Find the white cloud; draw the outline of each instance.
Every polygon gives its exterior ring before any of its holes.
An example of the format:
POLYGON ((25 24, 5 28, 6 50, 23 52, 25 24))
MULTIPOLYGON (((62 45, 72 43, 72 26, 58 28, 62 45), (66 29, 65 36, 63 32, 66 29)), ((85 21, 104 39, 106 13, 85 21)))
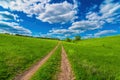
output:
POLYGON ((76 10, 73 9, 74 5, 71 4, 65 1, 66 2, 61 3, 51 4, 47 4, 45 7, 45 12, 40 14, 39 13, 38 19, 43 20, 41 21, 52 23, 63 23, 67 22, 71 20, 72 21, 76 18, 75 14, 77 13, 76 10))
POLYGON ((80 30, 81 31, 92 30, 96 29, 101 28, 101 26, 105 23, 102 21, 95 21, 83 20, 85 21, 81 21, 75 22, 73 23, 72 26, 69 27, 70 30, 80 30))
POLYGON ((85 39, 94 38, 93 34, 87 34, 82 38, 85 39))
POLYGON ((51 32, 49 33, 56 34, 76 34, 81 33, 77 30, 73 30, 65 29, 53 29, 49 31, 51 32))
MULTIPOLYGON (((48 3, 52 0, 1 0, 0 2, 0 6, 4 7, 5 8, 9 8, 10 10, 21 11, 25 13, 29 16, 32 17, 34 14, 36 17, 36 18, 44 22, 48 22, 52 24, 53 23, 61 23, 63 24, 67 22, 72 21, 72 25, 67 29, 54 29, 50 30, 50 32, 46 35, 59 35, 61 34, 65 36, 69 36, 75 34, 79 34, 88 30, 93 30, 102 28, 105 25, 103 24, 110 23, 110 24, 119 23, 120 21, 120 3, 113 3, 113 0, 104 0, 104 1, 100 6, 100 7, 96 5, 91 9, 93 9, 97 7, 99 7, 99 12, 93 12, 89 11, 86 15, 86 19, 84 20, 74 22, 74 18, 75 20, 77 17, 76 15, 77 13, 78 2, 77 4, 76 0, 72 0, 74 1, 74 4, 71 4, 66 1, 65 1, 61 3, 51 3, 53 4, 48 3)), ((93 37, 95 35, 86 35, 89 37, 93 37)))
POLYGON ((38 37, 45 37, 50 38, 54 36, 50 33, 45 34, 41 33, 39 33, 38 37))
POLYGON ((40 33, 36 35, 33 36, 37 37, 41 37, 54 38, 65 39, 66 37, 62 35, 53 35, 52 33, 42 34, 44 33, 40 33))
POLYGON ((11 13, 7 11, 0 11, 0 20, 18 20, 18 15, 11 13))
MULTIPOLYGON (((81 32, 82 30, 82 32, 90 30, 100 29, 105 25, 103 24, 109 23, 113 24, 114 23, 118 23, 120 20, 119 21, 120 17, 119 13, 120 11, 120 3, 113 3, 113 0, 107 1, 109 0, 105 0, 100 6, 100 11, 98 12, 93 12, 89 11, 86 15, 86 20, 77 21, 72 23, 72 24, 69 28, 69 30, 79 30, 81 32)), ((92 36, 88 36, 87 34, 87 37, 94 37, 92 36)))
POLYGON ((94 12, 88 12, 86 16, 87 19, 90 20, 94 21, 95 20, 100 20, 101 18, 102 17, 98 16, 98 14, 94 12))
POLYGON ((120 16, 119 11, 120 13, 120 3, 115 3, 111 2, 114 0, 105 0, 100 6, 100 11, 95 13, 96 12, 88 12, 86 16, 87 19, 90 20, 105 21, 103 22, 107 23, 105 22, 113 24, 113 23, 117 23, 120 21, 118 21, 120 17, 119 14, 120 16))
MULTIPOLYGON (((104 24, 108 23, 112 24, 118 22, 120 22, 119 18, 120 20, 119 10, 120 12, 120 3, 115 3, 111 2, 114 0, 107 1, 109 0, 105 0, 100 6, 100 11, 98 12, 91 12, 91 11, 86 14, 86 20, 84 20, 73 22, 71 26, 67 29, 59 29, 55 30, 57 29, 50 31, 54 34, 64 34, 64 36, 67 35, 69 36, 73 34, 79 34, 86 31, 91 30, 99 29, 103 28, 104 24)), ((91 38, 96 37, 107 34, 111 33, 111 34, 115 32, 114 30, 104 30, 106 31, 102 31, 98 33, 95 33, 95 35, 91 34, 89 35, 87 35, 83 38, 91 38)), ((94 6, 94 8, 96 7, 98 6, 94 6)))
POLYGON ((0 12, 0 32, 3 33, 16 33, 26 35, 31 35, 32 32, 29 30, 19 25, 19 23, 18 22, 22 19, 17 19, 20 17, 18 15, 11 13, 7 11, 4 11, 0 12))
POLYGON ((75 9, 77 8, 77 2, 74 0, 74 4, 71 4, 66 1, 65 1, 61 3, 54 3, 50 4, 50 2, 49 4, 50 0, 13 0, 3 1, 4 0, 0 1, 0 6, 1 6, 5 8, 10 8, 10 10, 21 11, 22 11, 28 15, 29 16, 36 15, 36 18, 44 22, 55 23, 65 23, 69 21, 73 21, 73 20, 78 17, 75 16, 77 12, 75 9))
POLYGON ((102 28, 104 25, 104 24, 108 23, 112 24, 119 23, 120 22, 119 18, 120 20, 120 12, 119 14, 120 10, 120 3, 113 3, 113 0, 107 1, 109 0, 105 0, 100 6, 100 11, 98 12, 93 12, 89 11, 86 15, 86 20, 78 21, 71 24, 73 25, 69 27, 69 29, 74 30, 83 30, 81 31, 93 30, 102 28))
POLYGON ((13 22, 6 22, 0 21, 0 26, 2 30, 2 31, 12 33, 16 33, 26 35, 31 35, 32 32, 29 30, 21 26, 17 23, 13 22))
POLYGON ((103 31, 99 31, 93 34, 87 34, 82 38, 85 39, 91 38, 95 38, 98 37, 96 38, 103 36, 109 35, 117 32, 116 30, 101 30, 103 31))
POLYGON ((99 31, 99 32, 94 34, 95 37, 99 37, 103 35, 107 35, 112 33, 116 33, 118 31, 112 30, 102 30, 104 31, 99 31))
POLYGON ((3 29, 0 29, 0 33, 10 33, 10 32, 3 29))
POLYGON ((106 21, 111 23, 117 19, 115 18, 119 15, 120 9, 120 3, 108 3, 110 4, 102 5, 101 6, 101 10, 100 11, 102 14, 102 19, 106 19, 106 21), (108 20, 111 19, 111 21, 108 20))
POLYGON ((50 33, 46 33, 52 36, 54 36, 58 38, 65 39, 67 37, 76 36, 74 35, 79 35, 82 31, 80 33, 80 30, 73 30, 67 29, 63 29, 59 28, 61 29, 53 29, 48 32, 50 33))

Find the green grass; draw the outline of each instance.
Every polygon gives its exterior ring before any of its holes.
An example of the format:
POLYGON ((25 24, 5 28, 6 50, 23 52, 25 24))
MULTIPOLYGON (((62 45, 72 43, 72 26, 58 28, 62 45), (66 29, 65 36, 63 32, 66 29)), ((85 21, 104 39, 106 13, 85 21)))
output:
POLYGON ((52 55, 44 65, 34 74, 36 75, 32 75, 34 76, 30 79, 33 80, 57 80, 57 77, 60 70, 61 54, 61 46, 59 46, 57 50, 56 50, 54 54, 52 54, 52 55))
POLYGON ((72 67, 75 74, 76 80, 120 80, 120 36, 115 36, 113 37, 109 37, 96 39, 92 39, 80 41, 76 43, 67 43, 65 42, 63 43, 69 59, 71 64, 72 64, 72 67))
POLYGON ((24 37, 14 36, 2 34, 0 34, 0 80, 12 80, 15 76, 17 74, 22 72, 32 65, 34 64, 32 63, 34 63, 42 58, 46 55, 54 48, 58 41, 52 40, 47 40, 34 38, 24 37))

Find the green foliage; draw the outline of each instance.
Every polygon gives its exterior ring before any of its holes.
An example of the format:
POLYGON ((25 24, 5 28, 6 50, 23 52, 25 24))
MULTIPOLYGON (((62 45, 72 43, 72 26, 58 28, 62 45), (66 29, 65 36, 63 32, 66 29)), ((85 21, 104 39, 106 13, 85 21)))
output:
POLYGON ((76 78, 76 80, 120 80, 120 36, 115 36, 117 37, 111 37, 96 39, 83 40, 73 44, 74 43, 65 43, 64 41, 64 48, 65 48, 69 59, 75 74, 76 78))
POLYGON ((61 54, 61 46, 59 46, 57 50, 55 52, 48 60, 44 65, 43 63, 43 66, 34 74, 36 75, 32 75, 34 76, 30 79, 33 80, 57 80, 57 77, 60 70, 61 54))
POLYGON ((71 39, 67 37, 65 40, 67 42, 71 42, 71 39))
POLYGON ((55 40, 48 40, 32 38, 19 36, 13 36, 4 34, 0 34, 0 80, 12 80, 16 75, 17 74, 18 74, 22 72, 39 60, 41 59, 46 55, 54 48, 57 43, 57 41, 55 40))
POLYGON ((75 36, 75 39, 73 40, 77 41, 81 40, 81 37, 79 36, 75 36))

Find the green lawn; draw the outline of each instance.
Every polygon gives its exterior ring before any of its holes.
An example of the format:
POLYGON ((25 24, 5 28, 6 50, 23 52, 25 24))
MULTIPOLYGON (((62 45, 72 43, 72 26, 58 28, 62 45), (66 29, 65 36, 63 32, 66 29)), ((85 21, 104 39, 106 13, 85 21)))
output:
MULTIPOLYGON (((76 78, 76 80, 120 80, 120 36, 113 36, 115 37, 110 37, 94 39, 83 40, 78 42, 73 43, 67 42, 63 42, 64 47, 67 53, 69 59, 72 66, 72 68, 76 78)), ((12 80, 17 74, 21 73, 27 69, 29 67, 49 53, 57 44, 58 41, 54 40, 50 40, 34 38, 27 37, 13 36, 4 34, 0 34, 0 80, 12 80)), ((59 46, 57 50, 55 52, 48 60, 33 76, 31 80, 56 80, 57 78, 57 76, 60 70, 61 52, 61 46, 59 46)))
POLYGON ((60 71, 61 55, 61 46, 59 46, 57 50, 55 52, 48 60, 35 74, 32 78, 31 80, 57 80, 57 77, 60 71))
POLYGON ((54 40, 49 40, 33 38, 26 37, 14 36, 4 34, 0 34, 0 80, 10 80, 14 78, 16 74, 20 73, 27 69, 29 67, 34 63, 42 58, 46 55, 56 46, 58 41, 54 40))
POLYGON ((115 36, 113 37, 108 37, 104 38, 94 39, 83 40, 75 43, 71 43, 63 42, 64 46, 66 51, 71 64, 72 64, 72 67, 75 74, 76 80, 120 80, 120 36, 115 36))

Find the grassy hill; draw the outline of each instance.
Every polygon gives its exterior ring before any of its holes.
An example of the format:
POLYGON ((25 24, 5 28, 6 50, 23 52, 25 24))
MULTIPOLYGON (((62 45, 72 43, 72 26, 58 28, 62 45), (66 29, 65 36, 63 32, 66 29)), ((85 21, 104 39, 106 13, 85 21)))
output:
MULTIPOLYGON (((84 40, 79 41, 74 43, 70 42, 64 42, 62 43, 67 53, 69 59, 72 66, 72 68, 76 78, 76 80, 120 80, 120 36, 111 36, 113 37, 100 38, 84 40)), ((21 73, 31 66, 36 62, 41 59, 46 55, 54 48, 58 41, 56 40, 43 39, 26 37, 19 36, 15 36, 3 34, 0 34, 0 80, 10 80, 14 78, 17 74, 21 73)), ((61 53, 60 55, 61 51, 60 45, 59 47, 55 53, 55 54, 51 56, 49 60, 44 64, 32 78, 33 79, 44 79, 47 77, 46 76, 50 79, 54 78, 54 75, 55 77, 57 71, 59 71, 60 66, 61 53), (44 73, 43 74, 43 75, 40 74, 44 73)))
POLYGON ((46 55, 54 48, 58 41, 57 40, 53 40, 41 39, 26 37, 18 36, 7 35, 5 34, 0 34, 0 80, 10 80, 17 74, 22 72, 28 68, 29 66, 33 65, 33 63, 41 59, 46 55))
POLYGON ((74 43, 69 43, 65 42, 63 43, 66 50, 67 54, 72 66, 74 72, 76 77, 76 80, 120 80, 120 36, 114 36, 112 37, 101 38, 95 39, 90 39, 81 41, 74 43))

